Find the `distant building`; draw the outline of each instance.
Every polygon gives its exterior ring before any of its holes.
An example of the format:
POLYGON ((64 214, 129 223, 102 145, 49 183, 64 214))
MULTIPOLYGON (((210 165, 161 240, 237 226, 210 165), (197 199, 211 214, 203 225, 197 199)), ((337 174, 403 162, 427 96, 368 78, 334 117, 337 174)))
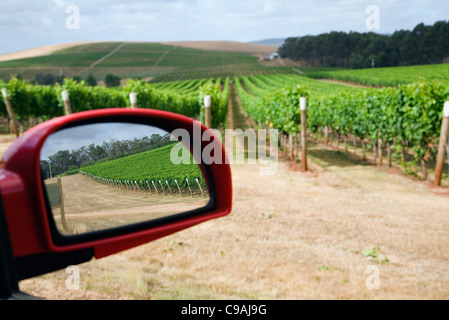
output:
POLYGON ((265 58, 265 60, 274 60, 280 58, 280 55, 277 53, 272 53, 268 55, 265 58))

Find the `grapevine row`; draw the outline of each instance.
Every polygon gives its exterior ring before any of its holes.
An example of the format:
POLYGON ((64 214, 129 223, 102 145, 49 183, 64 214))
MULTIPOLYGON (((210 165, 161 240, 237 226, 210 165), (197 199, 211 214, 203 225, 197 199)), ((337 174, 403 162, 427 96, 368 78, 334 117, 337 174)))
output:
MULTIPOLYGON (((7 82, 1 82, 0 86, 7 89, 8 98, 13 106, 16 119, 22 122, 31 119, 40 119, 45 120, 64 115, 64 105, 61 95, 62 90, 66 90, 69 94, 72 113, 96 109, 126 107, 130 107, 129 94, 133 92, 137 93, 138 101, 138 107, 155 109, 168 111, 185 115, 195 119, 200 117, 203 104, 202 99, 205 93, 210 94, 217 106, 214 111, 214 124, 217 126, 226 121, 226 113, 222 107, 227 105, 228 93, 228 85, 225 80, 223 91, 221 87, 222 83, 221 79, 205 81, 198 81, 186 83, 175 83, 163 88, 158 88, 141 80, 131 80, 122 88, 89 87, 84 81, 78 82, 71 79, 65 79, 63 84, 54 86, 34 85, 15 78, 7 82)), ((3 99, 0 99, 0 116, 6 117, 7 115, 3 99)))
MULTIPOLYGON (((386 146, 389 150, 398 153, 406 149, 413 151, 414 161, 421 162, 423 170, 423 177, 426 177, 426 162, 435 156, 441 129, 442 109, 445 101, 449 99, 449 87, 446 83, 438 81, 421 81, 413 84, 377 89, 349 90, 342 90, 328 94, 315 95, 305 86, 299 85, 295 87, 287 86, 279 91, 271 92, 253 82, 249 78, 235 79, 237 89, 245 109, 258 123, 270 123, 276 128, 288 134, 293 134, 300 131, 299 96, 306 96, 310 91, 312 97, 308 103, 307 119, 309 130, 316 133, 323 128, 329 129, 338 136, 346 137, 351 136, 356 137, 369 147, 374 147, 379 145, 386 146)), ((273 84, 271 76, 258 78, 266 79, 268 83, 273 84)), ((275 76, 279 79, 292 76, 275 76)))
MULTIPOLYGON (((182 163, 176 165, 171 162, 170 155, 174 145, 172 144, 160 148, 147 151, 137 154, 109 161, 99 163, 84 167, 79 169, 85 174, 95 177, 99 177, 106 181, 129 181, 170 181, 171 188, 176 188, 175 178, 182 188, 187 188, 186 178, 190 181, 195 181, 195 179, 203 176, 197 164, 194 163, 192 156, 190 156, 190 163, 186 164, 182 163)), ((199 179, 201 186, 206 187, 205 179, 199 179)))
POLYGON ((157 195, 161 194, 166 195, 174 195, 178 194, 182 196, 190 194, 192 196, 197 194, 206 195, 208 191, 203 178, 195 178, 189 182, 188 177, 181 180, 173 179, 169 181, 168 179, 164 180, 136 180, 114 179, 107 179, 81 170, 80 173, 93 179, 98 182, 113 188, 141 192, 146 192, 157 195))

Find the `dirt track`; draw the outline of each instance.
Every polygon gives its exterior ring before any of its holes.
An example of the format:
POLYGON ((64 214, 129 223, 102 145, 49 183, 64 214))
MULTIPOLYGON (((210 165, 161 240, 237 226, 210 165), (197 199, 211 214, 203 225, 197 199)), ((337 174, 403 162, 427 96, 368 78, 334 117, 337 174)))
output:
MULTIPOLYGON (((181 197, 177 195, 159 195, 152 193, 120 189, 101 184, 90 178, 80 174, 69 176, 61 178, 64 199, 64 210, 66 223, 68 229, 66 233, 80 233, 95 230, 105 229, 122 225, 151 220, 204 207, 207 203, 209 199, 197 197, 193 198, 189 196, 181 197)), ((62 231, 61 222, 60 209, 54 209, 55 219, 62 231)), ((54 178, 46 182, 54 182, 54 178)))

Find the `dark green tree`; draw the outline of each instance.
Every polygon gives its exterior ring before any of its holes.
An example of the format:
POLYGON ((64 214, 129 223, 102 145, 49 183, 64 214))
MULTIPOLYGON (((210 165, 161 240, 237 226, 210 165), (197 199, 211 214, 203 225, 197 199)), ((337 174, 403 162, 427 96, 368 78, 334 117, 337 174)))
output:
POLYGON ((116 87, 120 85, 120 79, 119 77, 112 74, 107 74, 105 78, 105 85, 108 87, 116 87))
POLYGON ((86 79, 86 83, 90 86, 95 86, 97 85, 97 81, 93 75, 91 74, 90 73, 86 79))
POLYGON ((402 30, 397 31, 391 35, 384 35, 375 33, 339 32, 333 32, 312 36, 288 38, 279 49, 279 54, 284 57, 299 61, 306 65, 314 67, 336 67, 367 68, 371 67, 371 62, 374 58, 376 67, 403 66, 410 65, 444 63, 449 59, 449 22, 440 21, 431 26, 427 26, 422 23, 417 25, 412 31, 402 30))

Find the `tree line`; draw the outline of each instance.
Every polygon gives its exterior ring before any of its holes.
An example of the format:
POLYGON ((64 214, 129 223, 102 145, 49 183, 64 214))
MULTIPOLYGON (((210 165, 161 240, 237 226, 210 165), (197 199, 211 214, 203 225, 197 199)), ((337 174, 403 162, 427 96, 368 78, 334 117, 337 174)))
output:
POLYGON ((390 35, 379 34, 372 32, 367 33, 349 32, 331 32, 315 36, 293 37, 286 39, 285 43, 279 48, 279 54, 283 57, 302 62, 303 66, 314 67, 371 68, 373 63, 377 67, 403 66, 414 65, 444 63, 449 61, 449 21, 438 21, 433 25, 427 26, 422 23, 416 26, 412 31, 406 30, 397 31, 390 35))
POLYGON ((163 136, 154 133, 151 137, 146 136, 142 138, 135 138, 131 140, 111 140, 108 142, 104 141, 101 145, 91 144, 75 150, 61 150, 48 157, 48 160, 41 160, 41 170, 43 179, 47 179, 63 173, 69 173, 73 171, 76 173, 78 169, 91 165, 116 159, 162 147, 171 144, 176 143, 170 140, 170 133, 163 136))

